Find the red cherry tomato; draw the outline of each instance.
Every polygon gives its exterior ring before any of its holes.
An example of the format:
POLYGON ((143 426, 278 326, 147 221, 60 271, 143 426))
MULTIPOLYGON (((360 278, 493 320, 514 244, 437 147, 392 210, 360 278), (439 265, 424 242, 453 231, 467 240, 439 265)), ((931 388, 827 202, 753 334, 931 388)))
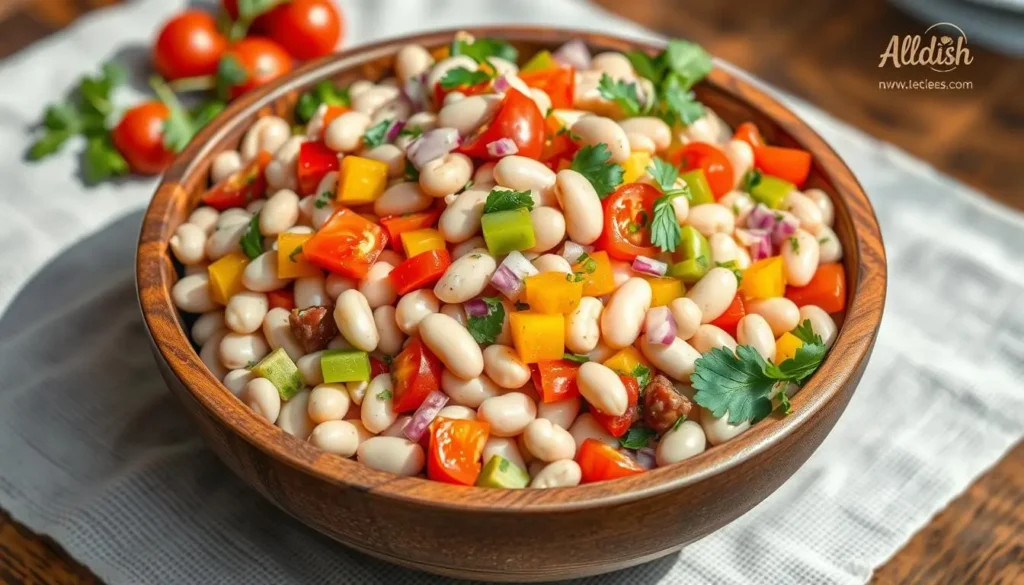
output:
POLYGON ((467 138, 457 151, 479 160, 493 160, 497 158, 488 153, 487 145, 501 138, 508 138, 514 141, 518 149, 517 155, 538 160, 544 147, 545 135, 544 117, 533 100, 512 87, 508 91, 497 113, 491 122, 483 126, 477 134, 467 138))
POLYGON ((576 460, 580 466, 582 474, 581 484, 621 478, 645 472, 645 469, 626 455, 599 440, 590 438, 584 441, 577 453, 576 460))
POLYGON ((439 389, 443 366, 439 359, 416 337, 393 359, 390 370, 393 378, 393 410, 397 413, 415 411, 431 392, 439 389))
POLYGON ((541 361, 533 365, 532 380, 535 388, 540 391, 542 402, 549 403, 580 396, 576 380, 580 364, 567 360, 553 360, 551 361, 541 361))
POLYGON ((216 72, 219 60, 227 49, 228 41, 217 29, 215 19, 208 13, 198 10, 189 10, 176 16, 166 23, 159 34, 153 48, 153 60, 156 70, 163 76, 169 79, 211 75, 216 72))
POLYGON ((482 468, 481 461, 482 451, 489 435, 490 426, 487 422, 458 419, 438 418, 431 426, 429 453, 427 465, 427 476, 431 480, 464 485, 473 485, 482 468))
POLYGON ((303 256, 309 262, 331 272, 357 279, 365 277, 369 269, 386 246, 388 236, 381 227, 347 208, 342 207, 336 211, 319 230, 302 245, 303 256))
POLYGON ((722 197, 732 190, 734 179, 732 166, 725 154, 718 148, 713 145, 702 142, 693 142, 684 146, 675 154, 674 162, 682 171, 686 171, 698 168, 702 169, 716 200, 722 197))
POLYGON ((399 295, 403 295, 411 291, 432 286, 442 277, 447 269, 452 263, 449 252, 445 249, 436 249, 421 253, 402 262, 392 270, 389 277, 399 295))
POLYGON ((607 251, 610 256, 618 260, 631 261, 637 256, 657 257, 662 251, 650 243, 650 224, 653 219, 653 204, 662 193, 653 186, 643 183, 629 183, 621 186, 604 201, 604 215, 605 225, 597 246, 607 251))
POLYGON ((206 192, 201 199, 204 203, 218 210, 223 210, 234 207, 242 207, 264 195, 266 188, 264 171, 273 156, 268 151, 260 151, 256 158, 206 192))
POLYGON ((295 59, 306 60, 330 54, 338 45, 342 36, 342 18, 334 4, 329 0, 293 0, 276 7, 264 17, 267 36, 283 46, 295 59))
POLYGON ((159 101, 149 101, 136 106, 128 110, 112 132, 112 139, 115 146, 124 158, 133 172, 138 174, 151 175, 162 173, 174 159, 175 154, 166 148, 163 141, 163 126, 169 115, 168 107, 159 101))
POLYGON ((223 59, 232 59, 239 67, 245 71, 245 79, 232 86, 230 92, 230 98, 235 98, 257 87, 264 85, 289 72, 292 67, 292 58, 282 47, 272 40, 261 37, 250 37, 242 40, 227 50, 223 59))
POLYGON ((305 195, 314 194, 320 182, 328 172, 338 170, 340 163, 338 154, 329 148, 322 142, 307 141, 301 145, 297 161, 297 175, 299 192, 305 195))
POLYGON ((638 401, 639 397, 639 384, 636 378, 632 376, 625 376, 619 375, 620 379, 625 387, 627 392, 628 404, 626 412, 619 416, 613 416, 602 412, 594 406, 591 411, 593 417, 600 424, 613 436, 618 437, 622 436, 639 417, 638 401))

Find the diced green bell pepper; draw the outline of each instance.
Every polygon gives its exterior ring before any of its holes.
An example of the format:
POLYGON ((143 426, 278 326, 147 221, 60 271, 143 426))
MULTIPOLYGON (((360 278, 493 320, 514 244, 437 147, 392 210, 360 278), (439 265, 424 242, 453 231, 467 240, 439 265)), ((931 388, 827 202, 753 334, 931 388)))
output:
POLYGON ((482 215, 481 222, 482 232, 489 251, 493 256, 499 256, 507 254, 512 251, 520 251, 528 249, 534 246, 536 242, 529 210, 525 208, 488 213, 482 215))
POLYGON ((554 59, 551 53, 546 50, 542 50, 531 57, 524 66, 520 68, 520 73, 527 73, 546 70, 556 67, 558 64, 554 59))
POLYGON ((706 274, 710 268, 710 261, 711 255, 709 242, 701 233, 691 226, 687 225, 681 228, 681 240, 674 257, 677 262, 670 267, 668 274, 683 281, 686 285, 690 285, 696 282, 706 274))
POLYGON ((475 483, 479 487, 488 487, 510 489, 526 488, 531 478, 527 472, 500 455, 492 455, 481 471, 475 483))
POLYGON ((778 177, 762 174, 757 184, 750 189, 750 195, 755 201, 763 204, 772 209, 778 209, 782 208, 785 200, 789 193, 796 189, 794 184, 778 177))
POLYGON ((366 381, 370 379, 371 368, 368 353, 364 351, 354 350, 325 350, 321 356, 321 368, 325 383, 360 381, 366 381))
POLYGON ((706 178, 703 169, 697 168, 678 175, 686 184, 689 188, 689 195, 688 199, 691 206, 715 202, 714 195, 706 178))
POLYGON ((250 371, 256 376, 266 378, 276 387, 282 399, 287 400, 294 396, 302 386, 302 380, 297 368, 283 348, 278 348, 251 367, 250 371))

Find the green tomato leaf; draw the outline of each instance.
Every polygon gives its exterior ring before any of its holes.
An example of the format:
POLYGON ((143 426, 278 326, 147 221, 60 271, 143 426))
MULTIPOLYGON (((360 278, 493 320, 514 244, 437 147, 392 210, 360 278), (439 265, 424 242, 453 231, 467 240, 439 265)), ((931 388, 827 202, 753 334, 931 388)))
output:
POLYGON ((231 89, 246 82, 248 78, 248 72, 237 58, 232 55, 226 55, 220 59, 215 76, 216 93, 222 100, 229 100, 231 89))

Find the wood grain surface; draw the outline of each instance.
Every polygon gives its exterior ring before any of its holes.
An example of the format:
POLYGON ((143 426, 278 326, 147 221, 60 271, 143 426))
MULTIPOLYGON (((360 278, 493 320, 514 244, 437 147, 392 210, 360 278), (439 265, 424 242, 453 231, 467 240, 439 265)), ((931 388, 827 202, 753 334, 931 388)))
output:
MULTIPOLYGON (((923 27, 880 0, 803 2, 798 0, 738 0, 727 4, 709 0, 682 2, 667 0, 596 0, 605 7, 670 36, 686 36, 775 85, 804 98, 849 123, 896 144, 1000 200, 1024 210, 1024 193, 1009 165, 1024 149, 1024 103, 1018 98, 1024 90, 1024 71, 1019 62, 971 46, 977 61, 963 74, 975 84, 971 92, 953 95, 884 92, 878 89, 877 57, 889 35, 920 32, 923 27)), ((1020 583, 1024 578, 1024 447, 1020 445, 916 535, 912 541, 875 573, 875 583, 1020 583)), ((34 584, 94 583, 96 579, 46 538, 34 535, 0 512, 0 583, 34 584)), ((0 0, 0 58, 10 54, 61 28, 86 11, 118 0, 0 0)))

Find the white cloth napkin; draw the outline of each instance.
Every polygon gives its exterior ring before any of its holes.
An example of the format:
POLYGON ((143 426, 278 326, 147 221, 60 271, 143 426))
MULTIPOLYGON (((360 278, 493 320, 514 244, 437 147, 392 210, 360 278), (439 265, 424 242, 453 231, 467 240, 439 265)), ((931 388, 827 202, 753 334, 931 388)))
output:
MULTIPOLYGON (((311 531, 265 502, 233 476, 203 445, 157 374, 136 304, 133 274, 134 249, 141 215, 155 182, 132 180, 85 190, 74 177, 75 160, 71 154, 28 167, 16 157, 29 145, 25 129, 39 118, 43 103, 63 94, 78 77, 112 56, 140 66, 157 25, 186 2, 142 0, 101 12, 0 64, 0 140, 8 149, 0 164, 0 391, 0 505, 33 530, 50 536, 108 583, 441 583, 445 580, 388 565, 349 550, 311 531)), ((1006 452, 1024 434, 1024 292, 1024 219, 895 149, 842 124, 806 104, 786 98, 850 163, 869 193, 880 217, 890 263, 888 307, 871 364, 843 417, 818 451, 777 493, 740 519, 675 555, 588 583, 861 583, 949 501, 1006 452)), ((348 44, 429 28, 500 22, 545 23, 652 36, 577 0, 367 0, 344 2, 348 44)))

